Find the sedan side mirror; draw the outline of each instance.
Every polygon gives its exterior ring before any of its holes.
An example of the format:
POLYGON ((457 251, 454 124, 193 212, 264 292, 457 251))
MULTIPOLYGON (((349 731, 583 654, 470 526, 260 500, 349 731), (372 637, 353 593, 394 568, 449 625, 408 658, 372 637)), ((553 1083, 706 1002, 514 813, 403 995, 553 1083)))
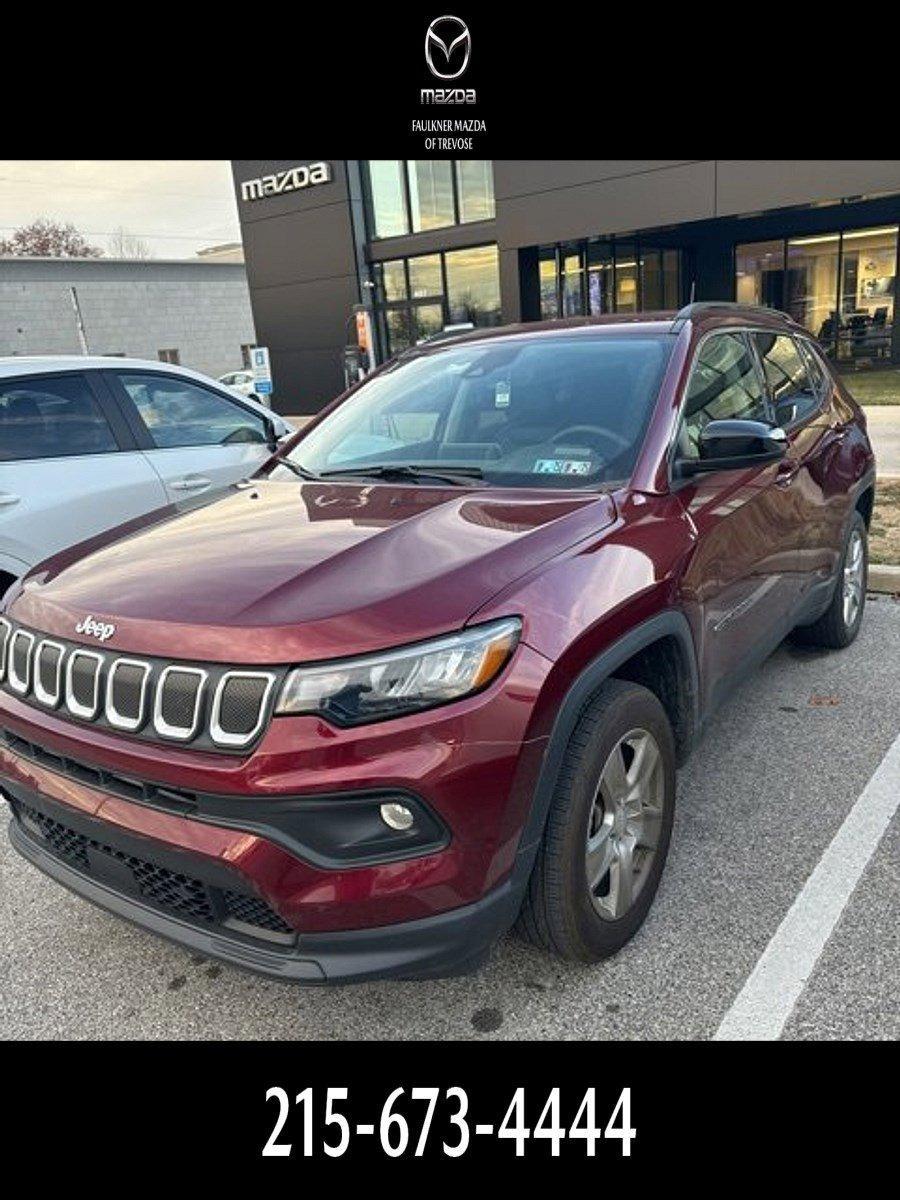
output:
POLYGON ((265 432, 265 439, 269 448, 273 453, 278 449, 279 441, 279 437, 275 421, 270 415, 267 414, 262 416, 265 432))
POLYGON ((676 475, 682 478, 713 471, 741 469, 777 461, 784 457, 788 445, 786 432, 779 427, 772 427, 761 421, 739 419, 711 420, 702 430, 700 436, 699 457, 695 459, 681 458, 675 462, 676 475))

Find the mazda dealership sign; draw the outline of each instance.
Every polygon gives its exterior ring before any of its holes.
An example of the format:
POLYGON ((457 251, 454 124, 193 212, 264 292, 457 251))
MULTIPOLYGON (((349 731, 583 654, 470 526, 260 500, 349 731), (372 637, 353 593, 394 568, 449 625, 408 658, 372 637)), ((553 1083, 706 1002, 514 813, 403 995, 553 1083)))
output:
POLYGON ((245 201, 253 201, 331 182, 333 177, 331 165, 323 160, 241 182, 240 186, 241 198, 245 201))

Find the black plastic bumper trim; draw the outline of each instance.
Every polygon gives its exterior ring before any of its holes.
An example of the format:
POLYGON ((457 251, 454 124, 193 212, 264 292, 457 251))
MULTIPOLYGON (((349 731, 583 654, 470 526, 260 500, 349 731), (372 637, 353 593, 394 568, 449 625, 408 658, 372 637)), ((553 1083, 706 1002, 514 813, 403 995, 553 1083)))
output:
POLYGON ((264 794, 223 795, 186 791, 90 765, 77 758, 48 751, 38 743, 0 726, 0 745, 54 773, 152 810, 261 836, 321 870, 370 866, 438 853, 448 846, 452 837, 446 825, 424 800, 404 788, 375 788, 333 793, 275 796, 264 794), (412 810, 416 820, 409 831, 394 831, 381 821, 378 810, 385 801, 400 801, 412 810))
POLYGON ((295 949, 281 951, 234 940, 170 916, 111 889, 77 871, 46 851, 13 820, 9 830, 11 842, 17 851, 40 870, 70 890, 130 922, 199 953, 258 974, 309 985, 356 982, 386 978, 424 979, 464 973, 481 965, 495 943, 513 924, 522 894, 511 878, 474 904, 418 920, 369 929, 323 934, 300 935, 295 949))

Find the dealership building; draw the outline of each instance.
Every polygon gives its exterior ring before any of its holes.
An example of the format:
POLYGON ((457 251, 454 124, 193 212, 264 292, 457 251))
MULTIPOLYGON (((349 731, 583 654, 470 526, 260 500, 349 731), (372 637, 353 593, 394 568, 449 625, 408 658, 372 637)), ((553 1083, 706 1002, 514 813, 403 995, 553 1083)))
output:
POLYGON ((894 321, 900 210, 900 160, 574 160, 492 161, 480 160, 302 160, 233 162, 233 171, 257 341, 271 350, 277 400, 284 411, 313 414, 344 386, 344 347, 355 339, 353 309, 363 303, 372 313, 378 361, 451 324, 470 322, 478 326, 570 316, 676 308, 689 300, 735 300, 783 309, 808 328, 843 369, 872 369, 900 362, 900 331, 894 321))

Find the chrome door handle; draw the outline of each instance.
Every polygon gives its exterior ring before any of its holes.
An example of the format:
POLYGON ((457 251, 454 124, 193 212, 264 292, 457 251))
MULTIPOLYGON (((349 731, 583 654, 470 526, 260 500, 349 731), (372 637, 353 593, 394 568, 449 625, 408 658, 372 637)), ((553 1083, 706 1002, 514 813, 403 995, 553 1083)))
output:
POLYGON ((0 506, 10 506, 20 502, 20 497, 17 495, 9 493, 0 493, 0 506))
POLYGON ((213 482, 209 479, 204 477, 188 477, 172 481, 169 486, 174 490, 185 491, 196 490, 211 486, 213 482))

